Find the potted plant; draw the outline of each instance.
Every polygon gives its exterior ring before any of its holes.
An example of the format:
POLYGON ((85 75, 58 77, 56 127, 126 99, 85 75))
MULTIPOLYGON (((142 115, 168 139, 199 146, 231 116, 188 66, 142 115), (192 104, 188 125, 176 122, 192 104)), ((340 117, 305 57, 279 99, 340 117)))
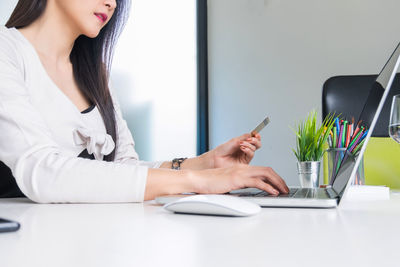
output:
POLYGON ((304 122, 300 123, 295 131, 296 137, 296 150, 292 149, 298 161, 297 165, 300 181, 302 187, 319 187, 319 182, 320 164, 324 151, 324 145, 327 141, 330 132, 334 124, 335 116, 331 114, 327 116, 320 126, 317 126, 317 113, 314 109, 308 115, 304 122))

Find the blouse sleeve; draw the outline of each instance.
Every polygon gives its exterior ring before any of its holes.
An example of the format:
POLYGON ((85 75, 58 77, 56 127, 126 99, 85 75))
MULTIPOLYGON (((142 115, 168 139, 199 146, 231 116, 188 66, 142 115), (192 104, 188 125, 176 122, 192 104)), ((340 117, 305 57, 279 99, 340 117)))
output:
POLYGON ((52 134, 41 115, 31 103, 28 89, 25 85, 22 70, 18 63, 18 57, 11 45, 7 46, 2 44, 0 48, 0 161, 4 162, 11 170, 21 191, 33 201, 43 203, 62 203, 139 202, 143 201, 148 170, 147 166, 136 165, 85 159, 72 156, 61 149, 57 143, 52 139, 52 134))
POLYGON ((110 85, 110 90, 113 101, 115 112, 116 121, 117 129, 117 141, 115 157, 114 161, 120 163, 137 165, 142 166, 146 166, 150 168, 159 168, 164 161, 155 162, 145 161, 140 161, 138 155, 135 150, 135 144, 134 140, 125 120, 123 119, 121 109, 117 98, 110 85))

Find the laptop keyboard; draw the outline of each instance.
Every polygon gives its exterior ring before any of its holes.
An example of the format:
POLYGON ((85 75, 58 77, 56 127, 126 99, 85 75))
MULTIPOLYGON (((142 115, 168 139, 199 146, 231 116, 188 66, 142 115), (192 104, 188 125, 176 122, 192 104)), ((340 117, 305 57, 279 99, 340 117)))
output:
POLYGON ((324 197, 328 195, 324 189, 306 188, 290 188, 290 190, 288 194, 271 195, 264 191, 256 192, 250 192, 242 193, 238 194, 238 196, 247 197, 263 197, 284 198, 309 198, 324 197))

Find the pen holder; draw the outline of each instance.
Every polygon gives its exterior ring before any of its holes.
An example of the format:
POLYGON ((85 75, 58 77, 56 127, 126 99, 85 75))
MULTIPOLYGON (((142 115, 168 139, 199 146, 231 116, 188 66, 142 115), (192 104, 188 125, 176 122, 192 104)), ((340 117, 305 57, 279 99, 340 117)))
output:
MULTIPOLYGON (((355 161, 357 159, 357 155, 353 155, 345 150, 347 149, 345 148, 330 148, 325 151, 326 155, 325 159, 326 159, 328 163, 327 166, 328 170, 327 175, 328 175, 326 180, 325 178, 325 183, 330 184, 333 176, 336 175, 339 169, 346 152, 347 153, 348 153, 348 157, 353 157, 355 161)), ((354 184, 359 185, 364 185, 365 183, 364 168, 364 163, 363 158, 362 158, 356 174, 355 178, 352 183, 354 186, 354 184)), ((326 164, 324 164, 325 166, 326 168, 326 164)))

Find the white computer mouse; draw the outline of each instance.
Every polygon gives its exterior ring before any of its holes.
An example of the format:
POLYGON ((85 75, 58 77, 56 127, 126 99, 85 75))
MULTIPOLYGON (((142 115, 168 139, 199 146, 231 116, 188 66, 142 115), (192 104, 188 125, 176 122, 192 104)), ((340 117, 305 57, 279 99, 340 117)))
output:
POLYGON ((212 215, 233 216, 250 216, 259 213, 261 209, 260 206, 252 202, 240 198, 235 196, 221 195, 195 195, 191 196, 185 197, 164 205, 164 209, 174 212, 178 213, 197 214, 212 215))

